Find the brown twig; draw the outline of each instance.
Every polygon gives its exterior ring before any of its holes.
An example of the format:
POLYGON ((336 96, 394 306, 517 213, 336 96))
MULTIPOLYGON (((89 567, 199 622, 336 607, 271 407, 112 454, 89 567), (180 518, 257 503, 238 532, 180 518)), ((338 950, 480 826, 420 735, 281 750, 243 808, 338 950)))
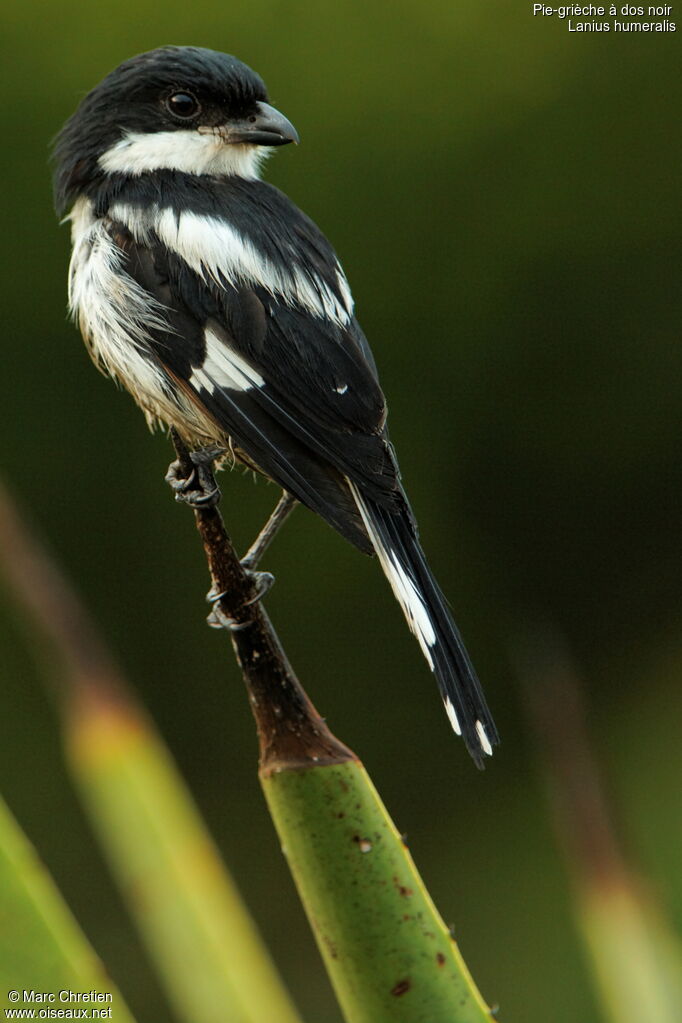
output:
MULTIPOLYGON (((216 506, 193 508, 197 528, 203 543, 214 593, 220 595, 216 602, 224 616, 241 627, 231 633, 231 639, 243 675, 257 727, 260 747, 260 772, 264 774, 320 763, 338 763, 355 759, 353 752, 334 736, 309 699, 288 661, 280 642, 258 597, 252 579, 243 568, 225 527, 221 514, 216 506)), ((193 469, 188 450, 178 435, 171 433, 183 476, 188 477, 193 469)))

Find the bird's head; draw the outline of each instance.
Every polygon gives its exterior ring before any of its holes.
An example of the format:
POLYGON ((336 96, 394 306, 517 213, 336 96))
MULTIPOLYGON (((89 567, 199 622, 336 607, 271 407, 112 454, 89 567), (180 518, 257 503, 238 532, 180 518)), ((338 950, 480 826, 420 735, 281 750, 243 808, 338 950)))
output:
POLYGON ((267 102, 267 92, 261 77, 233 56, 202 48, 165 46, 139 55, 121 64, 88 93, 56 138, 54 187, 57 210, 63 213, 79 195, 108 175, 135 176, 160 170, 171 170, 194 174, 257 176, 259 161, 272 147, 298 141, 298 134, 290 122, 267 102))

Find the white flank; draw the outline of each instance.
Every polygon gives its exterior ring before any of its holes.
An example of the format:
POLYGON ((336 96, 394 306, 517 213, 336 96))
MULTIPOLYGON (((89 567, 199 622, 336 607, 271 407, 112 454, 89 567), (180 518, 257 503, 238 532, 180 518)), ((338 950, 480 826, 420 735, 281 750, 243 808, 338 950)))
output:
POLYGON ((445 697, 444 703, 447 715, 454 730, 457 735, 461 735, 461 727, 456 712, 452 703, 449 698, 445 697))
POLYGON ((493 750, 489 740, 486 734, 485 729, 481 721, 477 719, 476 724, 476 730, 484 753, 489 756, 493 756, 493 750))
POLYGON ((236 352, 232 349, 215 333, 208 327, 204 333, 206 352, 202 366, 194 370, 189 380, 190 384, 196 388, 203 388, 213 394, 216 388, 226 388, 231 390, 246 391, 254 387, 262 387, 265 382, 263 377, 255 370, 236 352))
POLYGON ((397 599, 400 604, 410 629, 417 639, 430 668, 434 670, 434 663, 430 648, 436 643, 436 636, 426 607, 414 583, 400 564, 394 552, 385 547, 367 512, 363 498, 355 485, 347 478, 348 483, 363 521, 385 574, 397 599))
POLYGON ((236 176, 248 179, 257 179, 259 175, 259 166, 270 153, 265 147, 227 143, 216 134, 201 133, 196 130, 184 130, 143 133, 139 132, 129 132, 99 157, 99 165, 106 173, 120 173, 133 176, 156 170, 168 170, 197 175, 236 176))
POLYGON ((153 233, 205 280, 209 278, 219 285, 224 281, 232 285, 260 286, 273 296, 282 299, 291 306, 301 306, 316 316, 329 319, 346 327, 352 318, 352 299, 346 283, 341 302, 322 279, 303 272, 294 266, 278 267, 258 250, 254 244, 243 236, 227 221, 222 218, 185 211, 178 213, 167 207, 153 207, 145 209, 124 203, 115 203, 110 209, 108 216, 125 224, 138 241, 147 242, 153 233))
POLYGON ((72 315, 76 318, 96 360, 107 373, 142 391, 158 390, 158 369, 142 354, 146 349, 150 329, 169 329, 164 314, 164 308, 123 270, 123 255, 107 231, 103 220, 94 218, 91 202, 80 198, 76 203, 71 214, 73 249, 69 273, 69 304, 72 315))
POLYGON ((71 313, 78 323, 93 360, 100 368, 125 386, 144 410, 151 425, 158 418, 186 426, 198 436, 206 435, 204 425, 193 405, 175 389, 150 351, 150 332, 154 330, 170 331, 165 308, 131 278, 123 268, 124 255, 110 236, 103 220, 95 218, 90 200, 78 199, 70 215, 73 249, 69 273, 69 305, 71 313))

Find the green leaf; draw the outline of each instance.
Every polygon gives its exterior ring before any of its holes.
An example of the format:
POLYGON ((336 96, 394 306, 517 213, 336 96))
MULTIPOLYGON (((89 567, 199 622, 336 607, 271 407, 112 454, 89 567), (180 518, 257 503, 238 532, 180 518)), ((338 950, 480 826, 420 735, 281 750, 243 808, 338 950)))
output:
POLYGON ((5 1009, 35 1008, 36 1013, 48 1005, 45 999, 35 1002, 30 998, 31 991, 55 997, 48 1002, 51 1010, 95 1009, 108 1012, 100 1018, 112 1018, 118 1023, 135 1023, 116 987, 107 976, 104 968, 74 919, 50 876, 4 803, 0 800, 0 966, 0 999, 5 1009), (106 996, 104 1002, 97 999, 74 1000, 69 996, 92 993, 106 996), (15 1001, 11 992, 19 993, 15 1001))

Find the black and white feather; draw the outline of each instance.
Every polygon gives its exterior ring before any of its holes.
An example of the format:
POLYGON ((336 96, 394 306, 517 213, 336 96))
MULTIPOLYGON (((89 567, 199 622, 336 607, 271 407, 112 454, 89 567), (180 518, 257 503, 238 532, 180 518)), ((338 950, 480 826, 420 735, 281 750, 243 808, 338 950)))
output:
POLYGON ((56 206, 70 218, 73 243, 69 290, 70 304, 95 362, 130 391, 149 419, 172 424, 192 443, 227 443, 237 457, 265 474, 326 520, 361 551, 375 553, 439 686, 449 719, 479 766, 499 739, 475 673, 444 598, 426 562, 386 428, 386 406, 369 346, 355 317, 350 288, 332 248, 316 226, 281 192, 258 179, 258 168, 270 147, 297 139, 292 125, 270 105, 261 78, 234 58, 202 49, 168 47, 135 57, 115 70, 87 96, 56 141, 56 206))

